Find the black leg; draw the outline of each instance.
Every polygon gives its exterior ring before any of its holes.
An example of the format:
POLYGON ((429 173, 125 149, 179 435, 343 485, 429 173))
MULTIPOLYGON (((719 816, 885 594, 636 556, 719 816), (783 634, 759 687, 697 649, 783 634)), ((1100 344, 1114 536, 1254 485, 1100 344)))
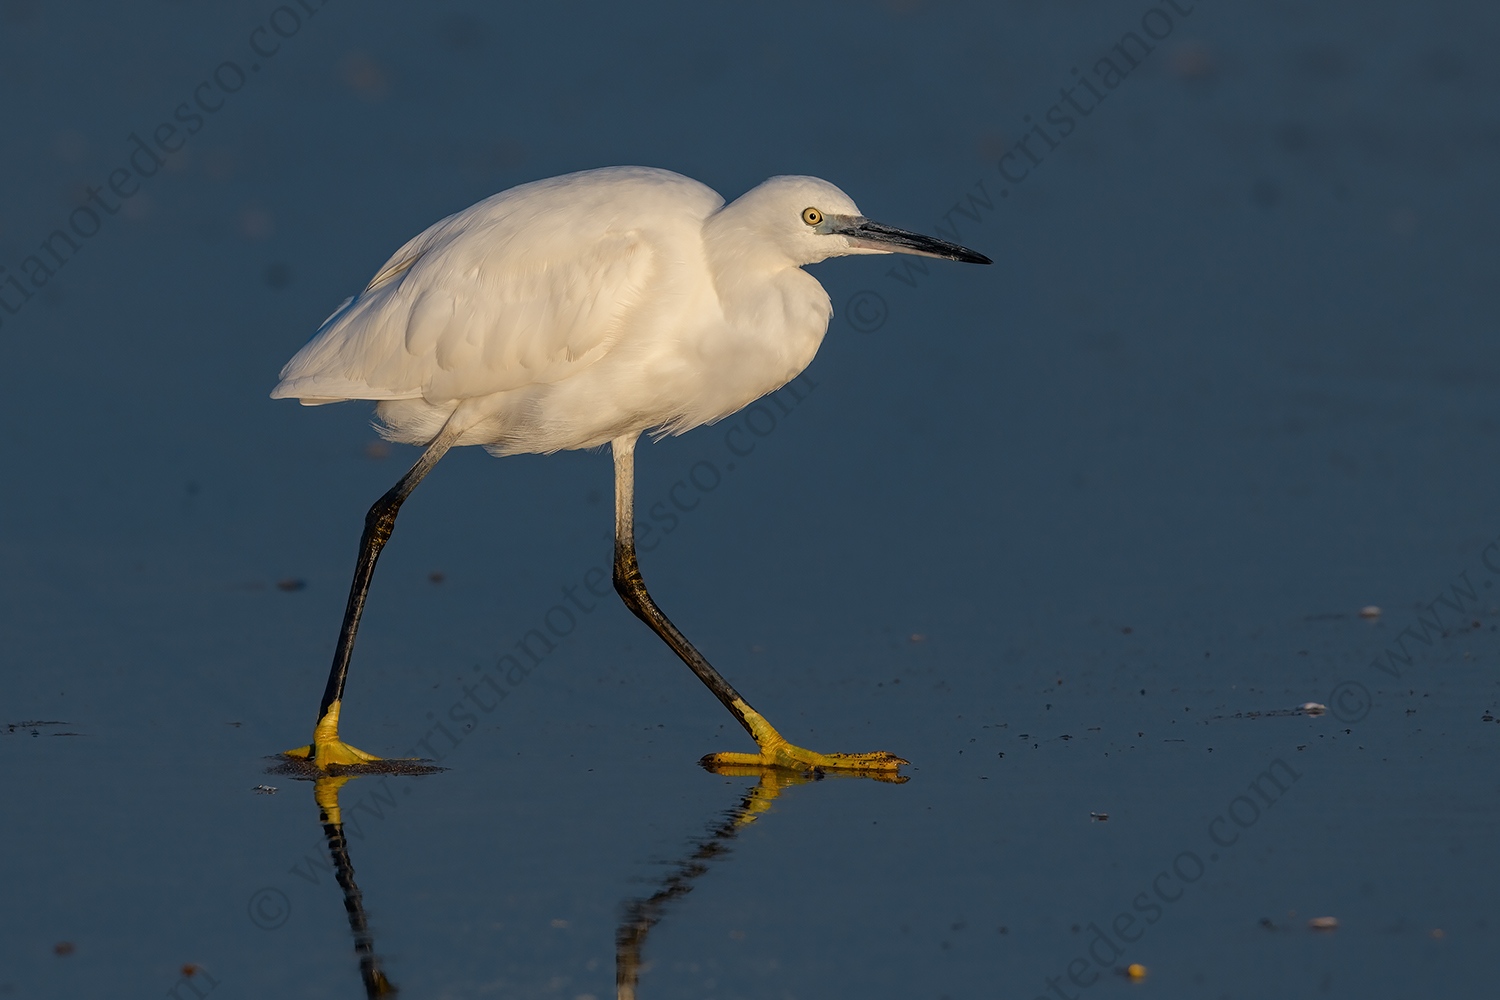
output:
POLYGON ((752 736, 757 735, 746 715, 749 706, 722 675, 704 658, 658 607, 648 592, 638 566, 634 538, 633 497, 633 460, 634 438, 615 441, 612 446, 616 476, 616 532, 613 571, 613 585, 629 609, 667 643, 752 736))
POLYGON ((329 764, 356 765, 380 759, 342 743, 337 737, 341 702, 357 631, 377 560, 393 529, 396 517, 402 504, 425 476, 454 444, 463 431, 450 421, 409 471, 371 507, 367 514, 354 575, 334 657, 319 709, 313 744, 287 752, 286 756, 309 759, 325 769, 329 764))
POLYGON ((424 477, 452 446, 452 440, 440 436, 424 452, 417 462, 391 489, 375 502, 367 513, 360 543, 359 553, 332 666, 318 714, 320 720, 333 703, 341 700, 357 632, 378 557, 391 535, 400 507, 424 477))
POLYGON ((895 776, 897 769, 908 761, 886 752, 855 754, 821 754, 789 744, 764 717, 754 710, 671 623, 648 593, 637 562, 634 539, 633 490, 634 485, 633 456, 635 439, 633 435, 613 441, 616 484, 616 528, 613 580, 615 588, 629 609, 667 643, 742 725, 759 746, 758 754, 718 753, 705 756, 701 762, 712 769, 755 767, 776 767, 800 771, 837 770, 887 775, 883 780, 906 780, 895 776))

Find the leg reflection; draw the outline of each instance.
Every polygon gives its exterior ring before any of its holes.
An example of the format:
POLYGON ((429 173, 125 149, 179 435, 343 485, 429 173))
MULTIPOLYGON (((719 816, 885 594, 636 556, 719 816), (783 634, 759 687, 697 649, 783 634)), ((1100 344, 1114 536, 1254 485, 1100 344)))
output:
POLYGON ((315 798, 320 810, 320 820, 334 867, 336 879, 343 892, 345 907, 359 960, 360 972, 367 998, 393 997, 399 990, 382 972, 365 912, 361 893, 354 879, 354 871, 345 840, 339 802, 339 791, 353 776, 316 779, 314 786, 315 798))
MULTIPOLYGON (((786 788, 835 776, 839 772, 799 772, 776 767, 708 764, 709 769, 721 775, 759 779, 706 835, 693 842, 689 854, 669 869, 667 875, 658 882, 659 888, 650 896, 627 901, 621 923, 616 931, 616 980, 617 1000, 634 1000, 642 965, 643 946, 649 933, 663 918, 670 904, 692 891, 695 881, 709 870, 715 860, 729 853, 730 842, 747 826, 768 811, 774 801, 786 788)), ((861 775, 892 783, 905 783, 905 776, 877 773, 861 775)))

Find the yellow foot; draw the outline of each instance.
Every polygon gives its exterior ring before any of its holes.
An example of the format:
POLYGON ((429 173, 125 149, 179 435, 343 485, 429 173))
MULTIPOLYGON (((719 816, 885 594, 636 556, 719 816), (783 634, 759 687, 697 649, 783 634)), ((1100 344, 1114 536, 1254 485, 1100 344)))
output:
POLYGON ((282 755, 293 759, 310 761, 318 767, 326 770, 330 765, 357 766, 380 761, 384 759, 367 753, 339 740, 327 741, 284 751, 282 755))
POLYGON ((802 772, 825 771, 851 772, 894 777, 899 768, 910 762, 888 752, 823 754, 790 744, 760 715, 742 701, 736 701, 736 706, 743 714, 760 749, 759 754, 724 752, 707 755, 699 762, 705 767, 720 773, 734 773, 733 769, 756 768, 778 768, 802 772))
POLYGON ((341 703, 335 700, 315 727, 313 744, 285 751, 282 756, 297 760, 309 761, 321 770, 326 770, 331 766, 356 767, 381 761, 383 758, 362 751, 338 739, 338 725, 341 703))
POLYGON ((784 741, 774 746, 763 746, 760 753, 721 752, 707 755, 700 761, 704 766, 730 773, 749 774, 749 771, 734 772, 733 768, 779 768, 805 772, 825 770, 868 772, 895 772, 909 761, 885 751, 866 753, 838 753, 824 754, 797 747, 784 741))

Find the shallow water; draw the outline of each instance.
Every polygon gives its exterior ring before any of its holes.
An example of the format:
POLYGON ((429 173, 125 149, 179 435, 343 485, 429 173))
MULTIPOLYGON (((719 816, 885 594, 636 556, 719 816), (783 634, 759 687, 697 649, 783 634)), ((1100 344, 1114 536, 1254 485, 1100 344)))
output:
POLYGON ((0 996, 359 997, 393 984, 406 996, 704 997, 1483 996, 1493 977, 1500 641, 1495 196, 1500 130, 1489 7, 1198 5, 1054 148, 1025 132, 1151 7, 1121 3, 572 8, 503 15, 480 5, 327 4, 297 25, 275 10, 11 3, 0 6, 0 77, 7 86, 0 290, 10 482, 0 522, 0 746, 6 777, 0 996), (377 443, 362 405, 307 410, 265 397, 281 364, 390 251, 436 218, 522 180, 620 161, 681 169, 732 197, 773 172, 826 175, 877 219, 958 239, 996 258, 994 268, 851 258, 814 267, 838 314, 806 378, 725 423, 640 450, 638 507, 682 501, 641 545, 643 571, 667 613, 791 740, 823 750, 891 750, 911 760, 908 782, 707 773, 697 758, 750 743, 671 653, 597 583, 611 553, 608 456, 491 459, 472 448, 448 456, 408 504, 376 578, 344 707, 346 738, 373 753, 435 756, 443 772, 318 784, 267 771, 269 754, 308 740, 364 511, 416 455, 377 443), (251 39, 280 46, 99 229, 28 301, 4 283, 54 228, 227 59, 249 66, 251 39))

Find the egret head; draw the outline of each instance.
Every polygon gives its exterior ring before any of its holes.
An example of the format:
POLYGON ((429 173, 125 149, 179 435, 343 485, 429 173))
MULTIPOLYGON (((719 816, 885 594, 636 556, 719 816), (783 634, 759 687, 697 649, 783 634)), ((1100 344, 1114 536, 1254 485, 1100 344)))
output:
POLYGON ((852 199, 835 185, 816 177, 785 175, 770 178, 726 207, 720 214, 730 217, 743 237, 769 242, 799 266, 842 255, 859 254, 905 253, 989 265, 991 259, 970 249, 952 243, 873 222, 862 215, 852 199))

